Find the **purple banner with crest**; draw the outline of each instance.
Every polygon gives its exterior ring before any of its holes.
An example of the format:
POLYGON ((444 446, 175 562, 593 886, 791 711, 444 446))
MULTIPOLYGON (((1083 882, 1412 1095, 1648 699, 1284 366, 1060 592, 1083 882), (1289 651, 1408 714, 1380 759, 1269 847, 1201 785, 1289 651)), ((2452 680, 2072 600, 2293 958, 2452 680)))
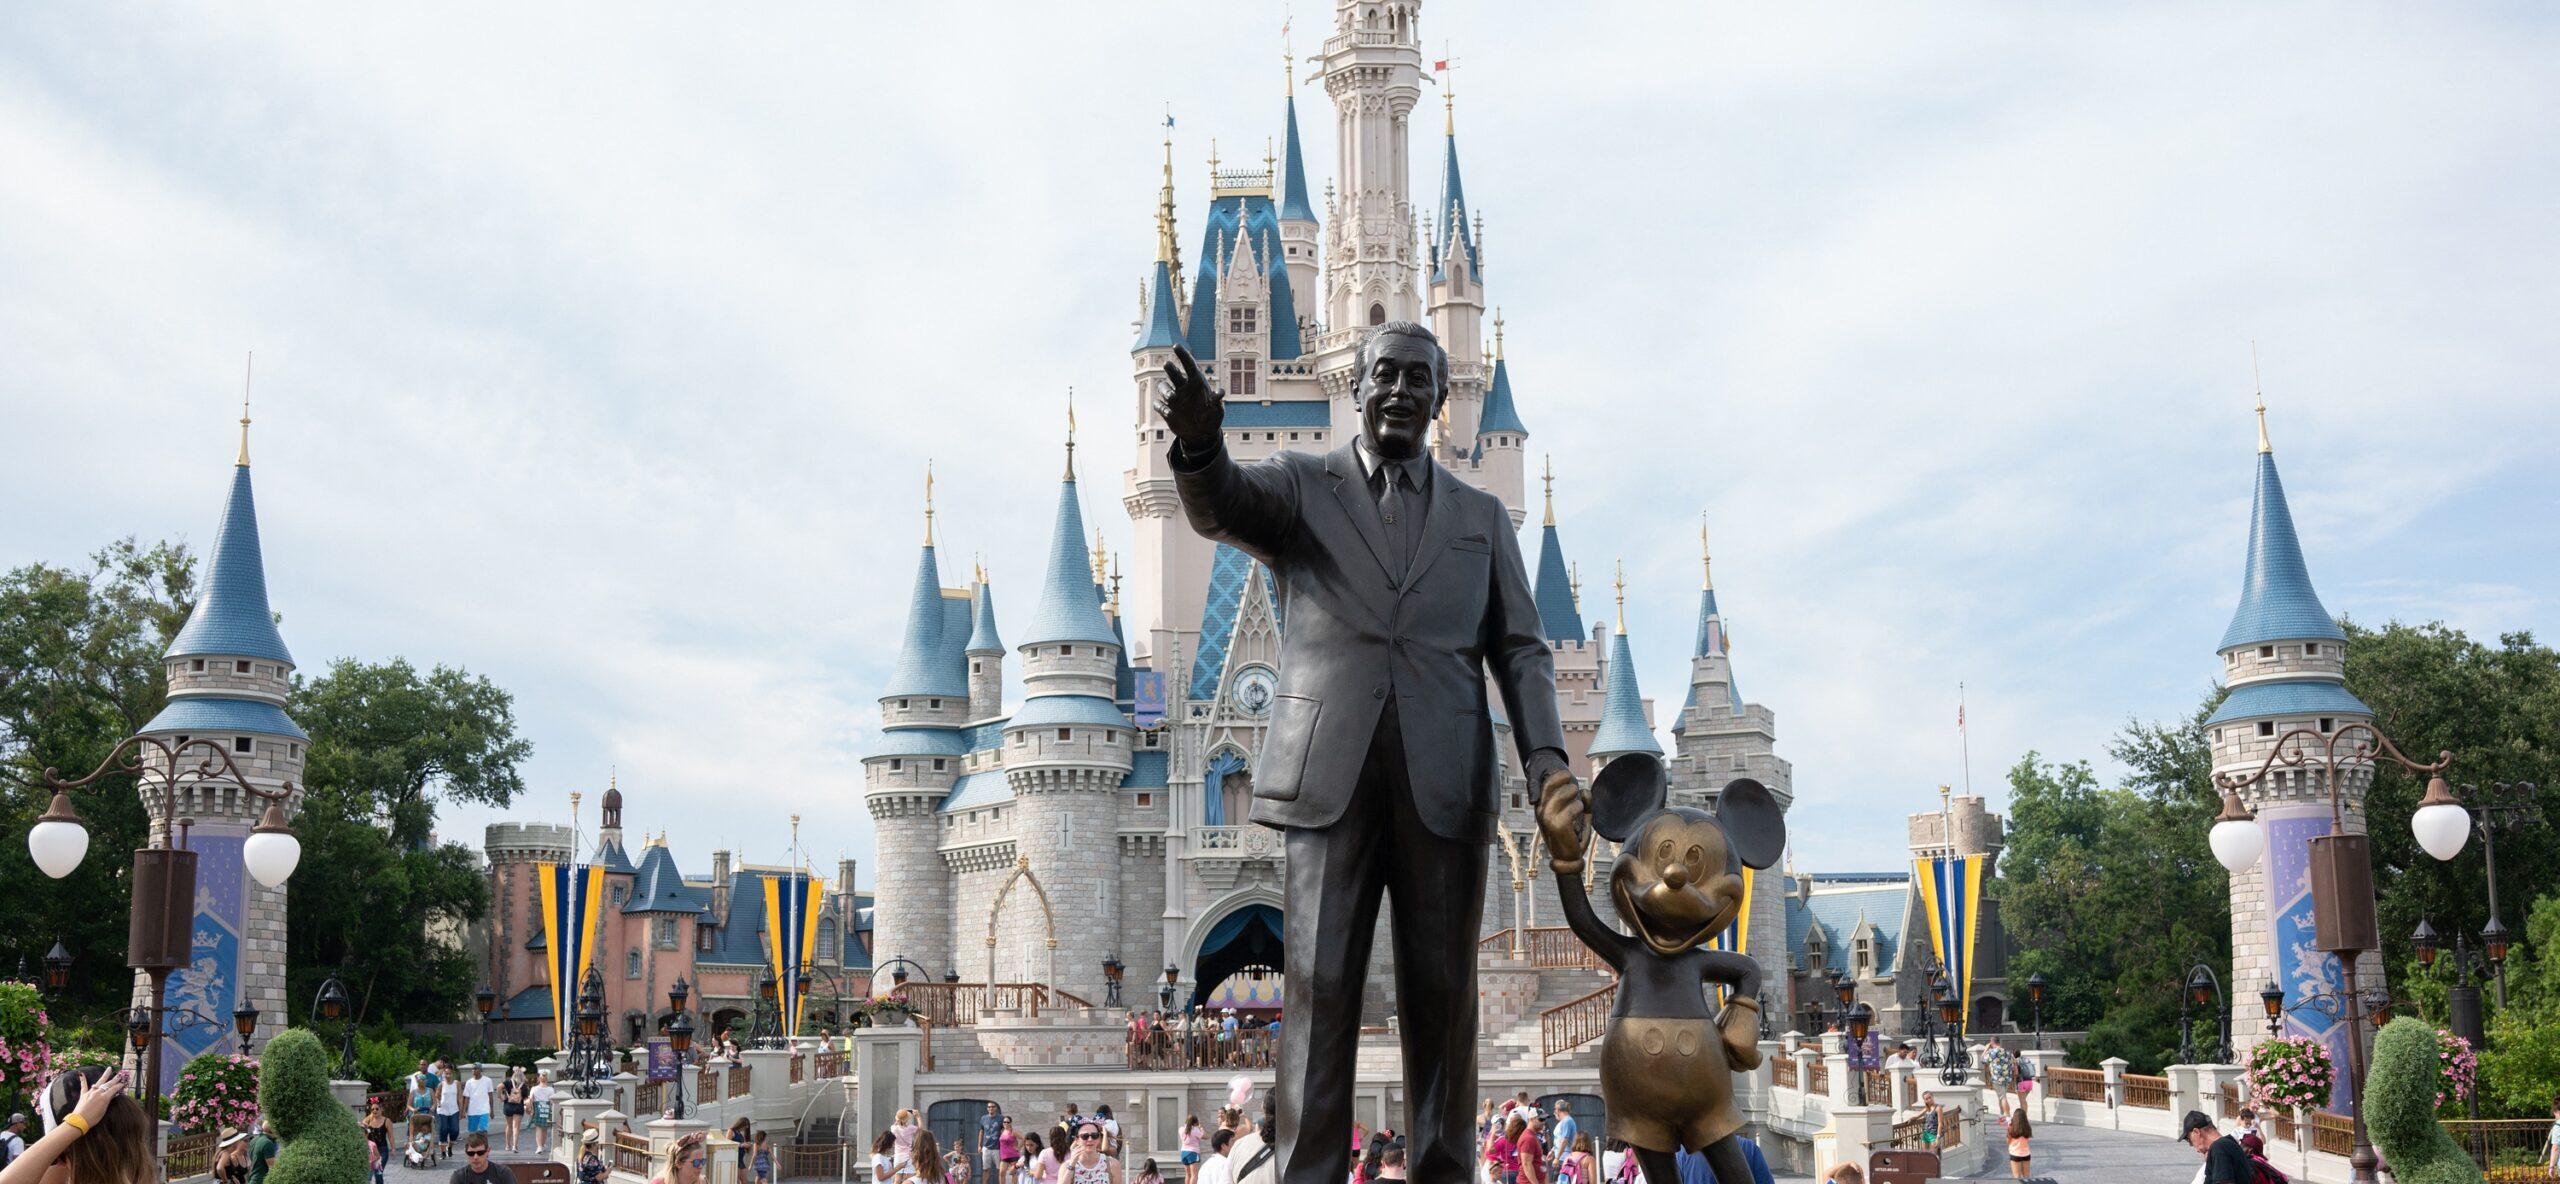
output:
MULTIPOLYGON (((2345 974, 2337 958, 2317 947, 2308 864, 2311 840, 2331 832, 2326 804, 2270 807, 2258 812, 2268 843, 2264 861, 2268 882, 2270 948, 2274 955, 2275 975, 2289 1008, 2315 993, 2342 994, 2345 974)), ((2285 1016, 2284 1032, 2316 1039, 2327 1047, 2335 1075, 2329 1111, 2342 1114, 2352 1111, 2348 1031, 2340 1021, 2313 1008, 2300 1008, 2285 1016)))

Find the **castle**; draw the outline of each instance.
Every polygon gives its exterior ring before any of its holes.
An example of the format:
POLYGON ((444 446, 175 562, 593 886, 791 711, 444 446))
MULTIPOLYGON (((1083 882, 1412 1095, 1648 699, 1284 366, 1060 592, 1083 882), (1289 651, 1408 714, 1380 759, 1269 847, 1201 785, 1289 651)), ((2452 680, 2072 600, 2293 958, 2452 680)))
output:
MULTIPOLYGON (((1226 393, 1225 446, 1243 464, 1286 450, 1325 452, 1358 434, 1352 355, 1368 327, 1399 320, 1427 321, 1448 351, 1449 392, 1430 456, 1450 473, 1501 498, 1517 524, 1527 521, 1527 429, 1496 314, 1486 341, 1491 254, 1462 182, 1453 104, 1445 93, 1440 194, 1418 205, 1408 175, 1410 119, 1425 86, 1417 0, 1341 0, 1316 69, 1335 110, 1336 170, 1319 207, 1308 184, 1291 76, 1276 154, 1260 170, 1211 168, 1210 200, 1189 268, 1178 243, 1169 130, 1155 220, 1156 244, 1130 353, 1137 460, 1119 489, 1135 540, 1127 596, 1089 532, 1070 430, 1050 540, 1027 621, 1000 632, 994 583, 981 568, 961 587, 945 585, 927 483, 925 530, 897 663, 880 696, 881 732, 865 761, 865 804, 878 829, 873 961, 978 983, 1043 982, 1092 1001, 1106 997, 1109 964, 1171 976, 1177 1003, 1211 1002, 1236 975, 1256 977, 1280 962, 1282 857, 1279 833, 1245 823, 1286 614, 1267 575, 1237 550, 1200 538, 1182 519, 1152 396, 1176 345, 1186 346, 1226 393), (1020 661, 1019 706, 1006 709, 1008 651, 1020 661)), ((1753 776, 1791 802, 1791 767, 1775 753, 1775 716, 1740 693, 1706 554, 1688 684, 1666 754, 1637 681, 1622 606, 1616 625, 1590 620, 1555 524, 1550 466, 1533 581, 1541 628, 1553 652, 1565 732, 1577 775, 1637 751, 1667 757, 1676 800, 1704 805, 1731 778, 1753 776)), ((1546 862, 1499 707, 1492 722, 1503 764, 1501 851, 1483 903, 1483 931, 1540 928, 1546 862)), ((1749 951, 1764 961, 1774 1008, 1788 1008, 1782 894, 1773 875, 1753 899, 1749 951)), ((1254 1002, 1282 1003, 1257 984, 1254 1002)))

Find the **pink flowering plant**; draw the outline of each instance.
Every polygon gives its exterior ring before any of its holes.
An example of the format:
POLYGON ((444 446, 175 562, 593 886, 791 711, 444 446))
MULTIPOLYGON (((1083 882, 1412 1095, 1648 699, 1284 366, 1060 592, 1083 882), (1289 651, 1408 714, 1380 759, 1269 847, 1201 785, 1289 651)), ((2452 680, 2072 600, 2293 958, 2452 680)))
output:
POLYGON ((2436 1104, 2440 1110, 2455 1102, 2470 1099, 2477 1085, 2479 1069, 2478 1056, 2468 1040, 2440 1027, 2437 1031, 2439 1051, 2439 1076, 2436 1092, 2436 1104))
POLYGON ((32 1101, 57 1064, 51 1022, 37 987, 26 982, 0 982, 0 1107, 10 1111, 33 1110, 32 1101))
POLYGON ((183 1070, 171 1102, 170 1118, 182 1132, 218 1131, 225 1127, 253 1130, 258 1118, 259 1065, 255 1059, 235 1053, 209 1052, 192 1059, 183 1070))
POLYGON ((2248 1068, 2250 1095, 2255 1106, 2287 1112, 2324 1107, 2331 1097, 2336 1070, 2325 1044, 2309 1037, 2279 1036, 2261 1041, 2251 1052, 2248 1068))

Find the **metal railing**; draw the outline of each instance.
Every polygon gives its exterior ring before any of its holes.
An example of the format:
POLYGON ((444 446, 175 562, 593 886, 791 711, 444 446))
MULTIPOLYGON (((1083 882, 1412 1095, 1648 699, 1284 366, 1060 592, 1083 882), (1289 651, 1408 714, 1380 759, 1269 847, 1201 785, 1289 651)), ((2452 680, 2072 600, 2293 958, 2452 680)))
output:
POLYGON ((808 1059, 808 1053, 795 1053, 789 1061, 789 1084, 798 1085, 804 1081, 808 1059))
POLYGON ((2108 1100, 2104 1071, 2057 1067, 2045 1070, 2044 1089, 2053 1099, 2103 1104, 2108 1100))
POLYGON ((1799 1079, 1796 1059, 1782 1054, 1771 1058, 1774 1085, 1781 1088, 1796 1089, 1799 1085, 1799 1079))
POLYGON ((1269 1068, 1276 1062, 1277 1042, 1270 1028, 1241 1029, 1230 1040, 1222 1030, 1186 1031, 1152 1030, 1143 1037, 1127 1042, 1127 1066, 1132 1069, 1157 1069, 1178 1070, 1228 1068, 1269 1068))
POLYGON ((2311 1132, 2311 1146, 2313 1150, 2343 1157, 2351 1155, 2353 1147, 2353 1121, 2349 1118, 2324 1111, 2313 1111, 2308 1115, 2311 1132))
POLYGON ((653 1080, 641 1082, 636 1086, 634 1108, 637 1113, 645 1115, 655 1115, 668 1110, 665 1100, 665 1083, 653 1080))
POLYGON ((2170 1108, 2169 1082, 2165 1076, 2129 1075, 2122 1077, 2124 1104, 2129 1107, 2165 1110, 2170 1108))
POLYGON ((866 1175, 869 1170, 866 1163, 859 1172, 854 1167, 865 1158, 862 1149, 846 1142, 785 1143, 774 1149, 776 1179, 783 1180, 816 1178, 845 1179, 866 1175))
POLYGON ((1479 939, 1478 950, 1501 956, 1511 956, 1515 950, 1535 968, 1553 968, 1586 967, 1606 970, 1606 964, 1590 951, 1568 927, 1504 928, 1479 939))
POLYGON ((1924 1113, 1915 1115, 1895 1123, 1892 1129, 1892 1147, 1896 1150, 1926 1150, 1932 1145, 1924 1138, 1928 1116, 1924 1113))
POLYGON ((731 1065, 727 1070, 727 1088, 724 1097, 736 1097, 748 1095, 752 1092, 752 1067, 744 1064, 731 1065))
POLYGON ((649 1143, 646 1137, 619 1130, 612 1133, 609 1138, 610 1165, 616 1172, 624 1172, 643 1177, 653 1175, 649 1143))
POLYGON ((706 1063, 696 1070, 697 1079, 693 1093, 693 1100, 697 1102, 707 1102, 719 1098, 720 1069, 706 1063))
POLYGON ((847 1056, 843 1050, 838 1048, 828 1048, 817 1053, 815 1068, 818 1076, 824 1079, 840 1078, 845 1075, 847 1056))
POLYGON ((2511 1181, 2546 1181, 2554 1178, 2543 1167, 2550 1124, 2543 1119, 2518 1119, 2510 1120, 2447 1120, 2440 1125, 2466 1148, 2492 1184, 2511 1181))
POLYGON ((1575 1050, 1604 1034, 1617 991, 1617 984, 1613 982, 1583 996, 1546 1010, 1540 1014, 1542 1064, 1575 1050))
POLYGON ((1806 1092, 1828 1096, 1830 1083, 1828 1061, 1818 1058, 1808 1062, 1806 1092))
POLYGON ((973 1026, 981 1015, 992 1010, 1020 1011, 1036 1017, 1044 1007, 1090 1008, 1092 1004, 1081 997, 1037 983, 908 983, 896 992, 918 1011, 919 1016, 943 1027, 973 1026))
POLYGON ((217 1132, 206 1131, 174 1136, 167 1140, 162 1152, 162 1179, 173 1181, 208 1173, 217 1137, 217 1132))

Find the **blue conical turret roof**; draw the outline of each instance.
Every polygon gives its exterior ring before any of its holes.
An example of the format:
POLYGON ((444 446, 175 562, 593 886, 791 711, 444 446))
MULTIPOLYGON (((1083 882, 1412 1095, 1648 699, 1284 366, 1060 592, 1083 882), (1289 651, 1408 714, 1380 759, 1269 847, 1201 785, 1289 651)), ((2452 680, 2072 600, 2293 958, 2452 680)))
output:
POLYGON ((1002 653, 1004 646, 998 633, 992 601, 991 584, 981 581, 975 587, 973 626, 965 648, 966 653, 1002 653))
POLYGON ((1183 332, 1178 319, 1170 263, 1160 259, 1153 264, 1147 323, 1131 352, 1151 349, 1169 349, 1183 342, 1183 332))
POLYGON ((1497 356, 1493 377, 1484 401, 1479 423, 1479 436, 1500 431, 1525 437, 1528 433, 1517 412, 1508 375, 1506 360, 1497 356))
POLYGON ((236 466, 225 511, 208 560, 202 592, 189 619, 172 642, 165 656, 172 658, 214 655, 263 658, 291 665, 292 658, 275 625, 263 571, 263 560, 249 465, 236 466))
POLYGON ((966 666, 948 659, 952 652, 945 637, 951 612, 945 606, 934 547, 929 543, 922 548, 910 602, 910 609, 898 661, 884 694, 891 696, 967 696, 966 666))
POLYGON ((1439 207, 1432 212, 1434 217, 1442 220, 1433 253, 1435 282, 1447 279, 1446 262, 1453 249, 1464 249, 1468 274, 1481 278, 1480 263, 1469 225, 1453 130, 1446 138, 1442 194, 1439 207))
POLYGON ((1075 479, 1071 475, 1063 481, 1053 531, 1053 541, 1042 594, 1024 644, 1049 644, 1061 642, 1113 643, 1117 642, 1095 593, 1090 553, 1086 541, 1075 479))
POLYGON ((1298 124, 1293 95, 1286 100, 1285 135, 1281 204, 1279 218, 1284 221, 1317 222, 1309 200, 1302 159, 1298 124))
POLYGON ((1556 526, 1551 517, 1543 527, 1534 590, 1534 600, 1538 610, 1541 627, 1548 641, 1555 643, 1584 640, 1585 636, 1574 601, 1570 575, 1562 553, 1556 526))
POLYGON ((2253 512, 2242 596, 2218 649, 2297 639, 2345 640, 2345 633, 2320 602, 2310 580, 2272 452, 2262 449, 2257 458, 2253 512))
POLYGON ((1602 718, 1588 750, 1593 757, 1612 756, 1639 752, 1660 755, 1663 751, 1646 723, 1627 634, 1620 628, 1612 638, 1602 718))

